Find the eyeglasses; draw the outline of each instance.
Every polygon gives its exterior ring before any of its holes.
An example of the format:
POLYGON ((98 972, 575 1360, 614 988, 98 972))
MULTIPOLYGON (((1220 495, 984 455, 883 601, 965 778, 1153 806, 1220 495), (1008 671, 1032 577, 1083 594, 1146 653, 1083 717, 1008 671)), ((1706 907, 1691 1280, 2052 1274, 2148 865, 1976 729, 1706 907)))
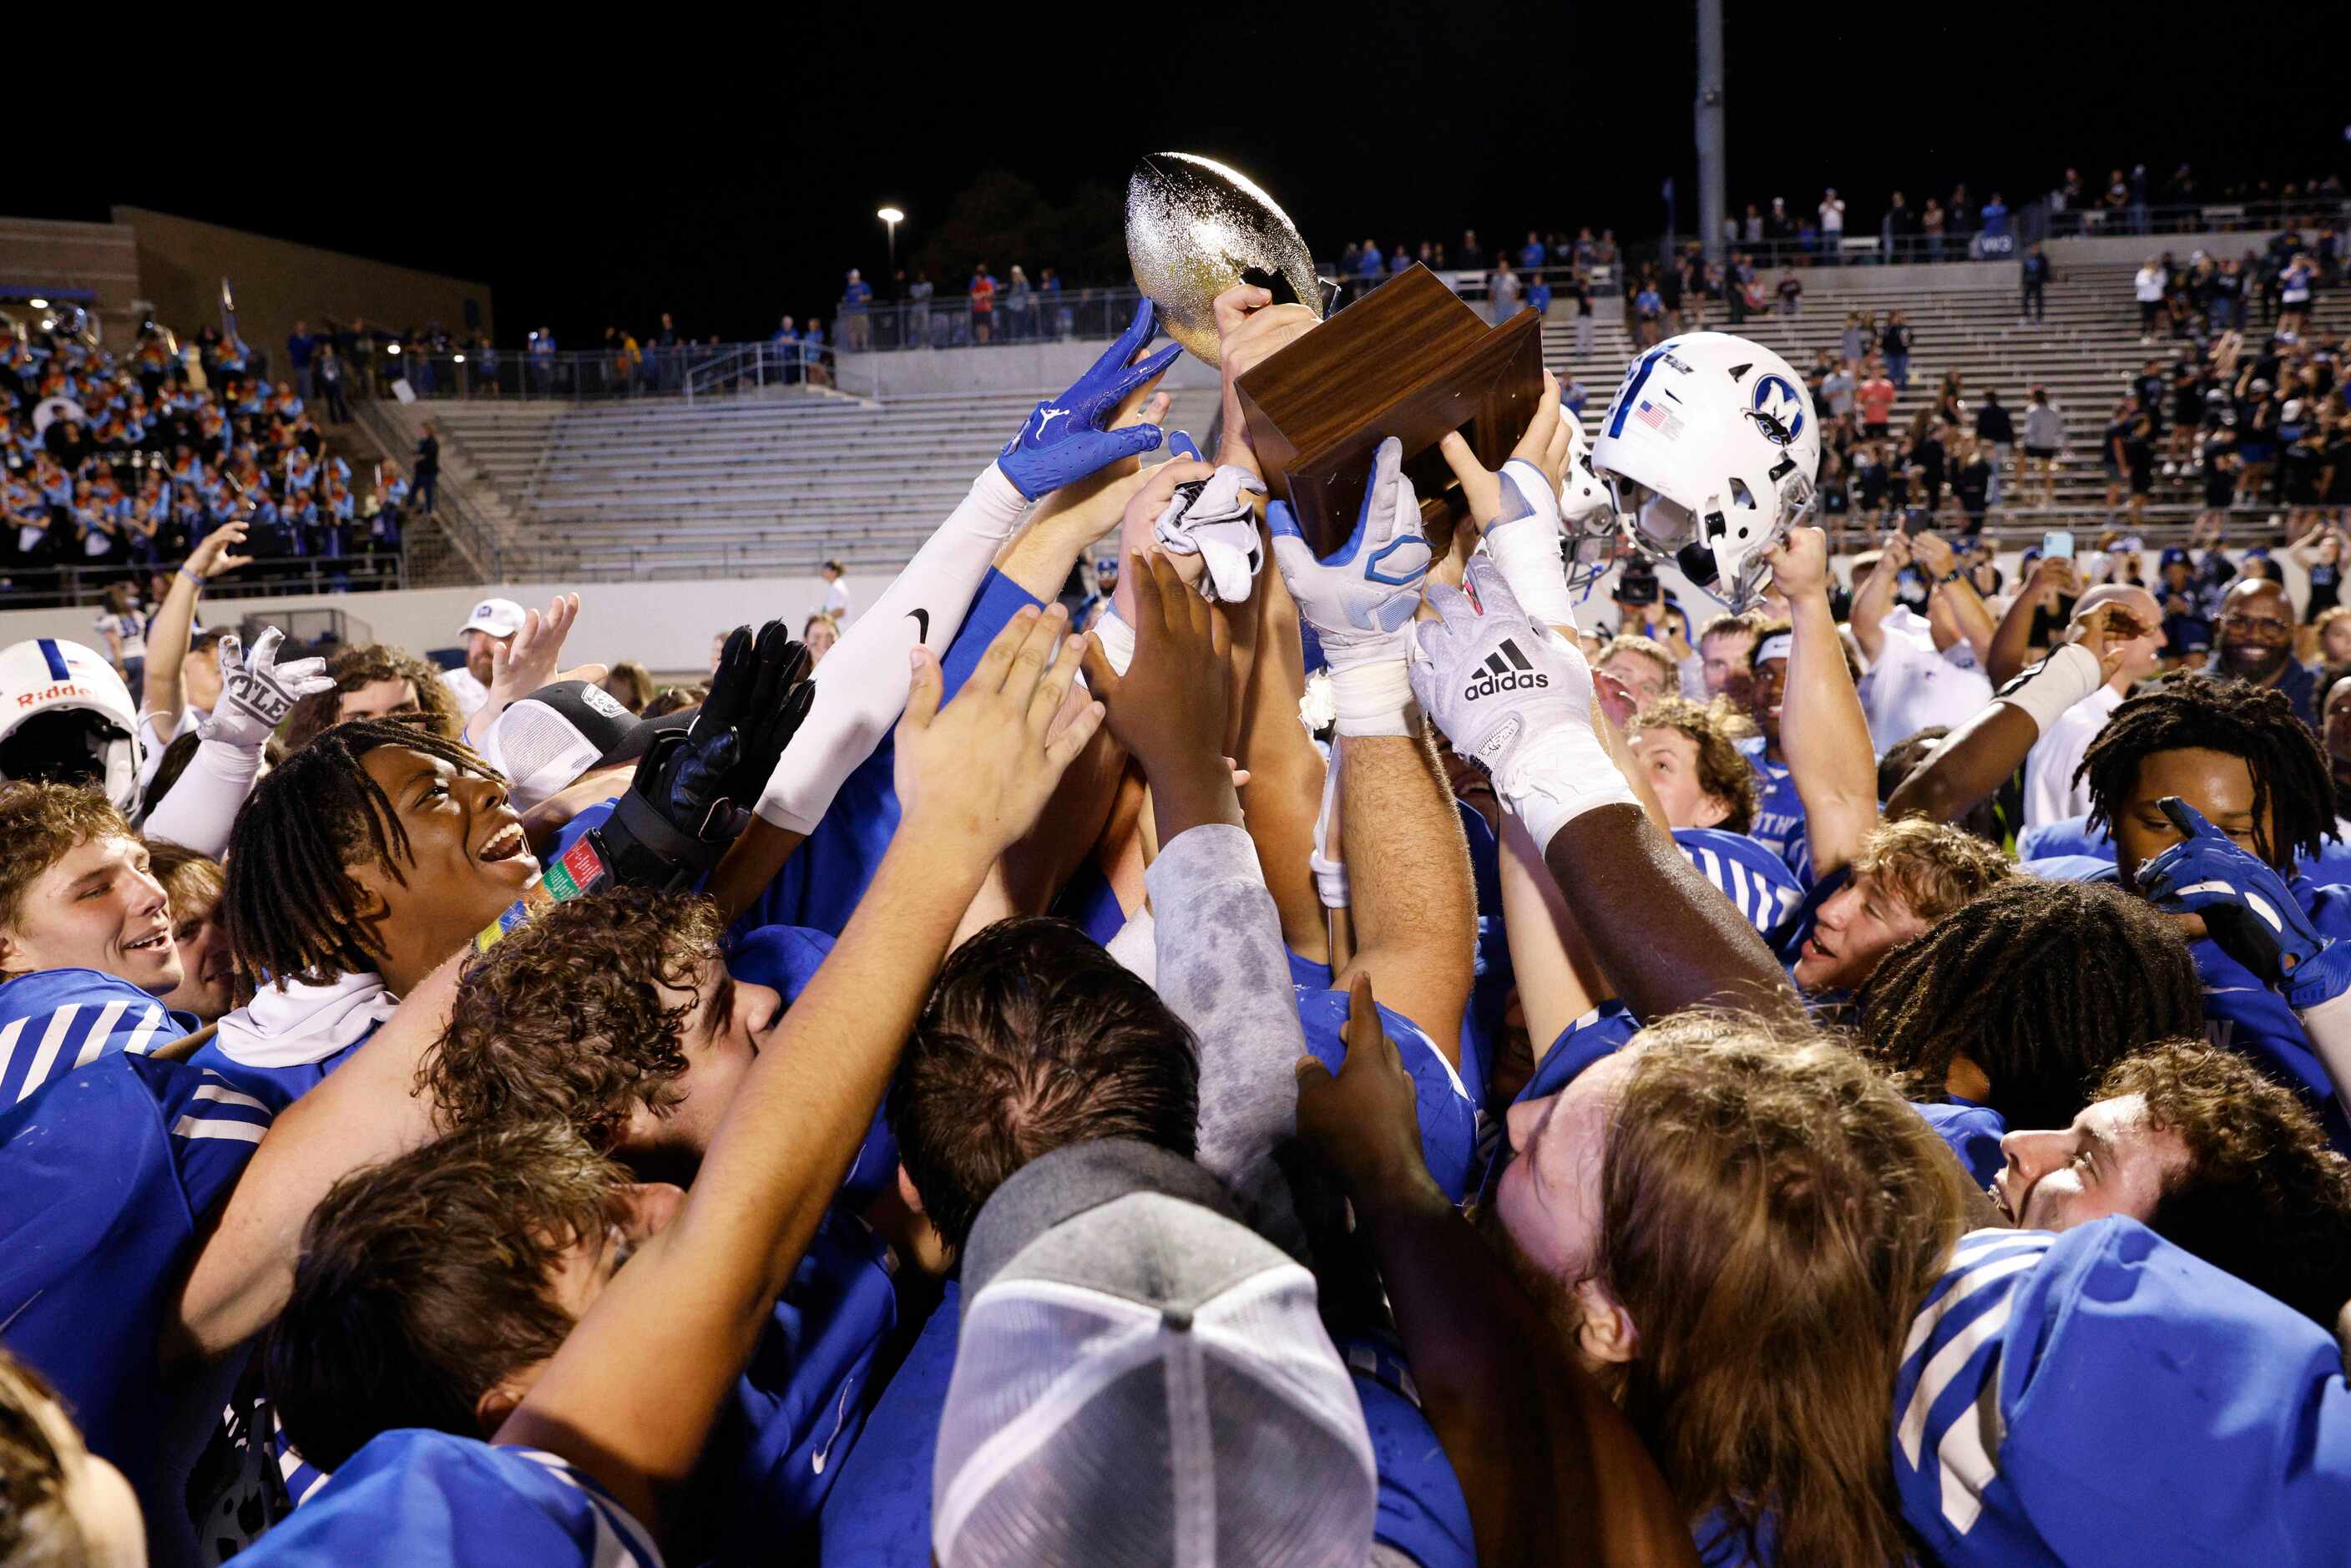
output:
POLYGON ((2230 612, 2220 617, 2219 625, 2221 631, 2267 641, 2289 641, 2294 633, 2293 623, 2281 619, 2254 617, 2237 612, 2230 612))

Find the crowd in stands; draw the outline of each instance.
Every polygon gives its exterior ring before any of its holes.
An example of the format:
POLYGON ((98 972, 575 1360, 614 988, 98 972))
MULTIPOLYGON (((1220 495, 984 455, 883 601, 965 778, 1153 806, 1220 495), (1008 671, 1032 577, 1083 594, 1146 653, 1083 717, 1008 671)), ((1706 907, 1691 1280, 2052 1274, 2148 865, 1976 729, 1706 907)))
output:
POLYGON ((1847 581, 1815 521, 1826 423, 1795 365, 1746 339, 1684 335, 1627 382, 1588 446, 1552 379, 1499 470, 1449 436, 1444 507, 1429 509, 1390 438, 1353 517, 1305 517, 1267 495, 1235 381, 1316 321, 1245 285, 1217 300, 1221 413, 1202 444, 1169 435, 1152 308, 1062 395, 1040 402, 904 570, 867 601, 837 567, 802 626, 716 627, 708 678, 663 692, 640 661, 566 665, 581 600, 476 604, 449 672, 392 645, 316 651, 202 625, 252 523, 224 521, 174 559, 136 699, 99 652, 56 638, 0 648, 0 1562, 194 1563, 925 1564, 2335 1562, 2351 1517, 2351 1392, 2335 1330, 2351 1291, 2351 626, 2339 530, 2307 536, 2308 606, 2258 552, 2167 552, 2139 587, 2129 540, 2043 553, 2012 593, 1965 538, 1896 528, 1847 581), (1579 604, 1582 546, 1641 518, 1610 605, 1579 604), (1698 508, 1740 486, 1755 526, 1708 531, 1698 508), (1665 591, 1665 560, 1723 596, 1708 610, 1665 591))
POLYGON ((295 376, 270 380, 261 359, 237 336, 209 328, 183 344, 151 323, 120 356, 70 326, 37 327, 0 319, 0 439, 5 439, 5 474, 0 480, 0 589, 16 601, 92 602, 103 592, 152 607, 161 600, 161 578, 209 535, 231 520, 246 524, 245 550, 261 565, 263 581, 293 561, 329 561, 325 580, 338 587, 373 583, 383 562, 397 559, 409 486, 395 462, 371 464, 360 473, 329 448, 320 421, 345 422, 337 351, 329 340, 295 376))

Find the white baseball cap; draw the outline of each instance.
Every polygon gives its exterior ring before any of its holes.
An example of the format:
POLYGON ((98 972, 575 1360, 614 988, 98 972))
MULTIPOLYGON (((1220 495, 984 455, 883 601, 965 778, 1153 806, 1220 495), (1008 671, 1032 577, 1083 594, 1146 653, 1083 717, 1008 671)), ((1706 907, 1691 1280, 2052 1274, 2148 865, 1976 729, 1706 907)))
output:
POLYGON ((523 628, 525 614, 523 607, 513 600, 491 597, 475 604, 460 631, 460 635, 478 631, 496 637, 512 636, 523 628))

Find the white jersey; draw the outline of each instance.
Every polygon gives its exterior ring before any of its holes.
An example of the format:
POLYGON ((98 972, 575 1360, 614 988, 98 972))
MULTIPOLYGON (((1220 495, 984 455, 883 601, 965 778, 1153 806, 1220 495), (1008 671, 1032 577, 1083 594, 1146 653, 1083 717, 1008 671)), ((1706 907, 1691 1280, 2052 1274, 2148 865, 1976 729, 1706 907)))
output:
POLYGON ((455 669, 443 672, 440 678, 455 701, 461 721, 466 720, 488 702, 489 689, 465 667, 462 665, 455 669))
POLYGON ((1883 641, 1878 655, 1858 687, 1876 753, 1880 756, 1911 735, 1931 727, 1957 727, 1991 703, 1992 686, 1964 640, 1938 652, 1928 620, 1899 605, 1882 622, 1883 641))
POLYGON ((2092 806, 2086 786, 2077 786, 2073 780, 2089 745, 2125 698, 2110 686, 2103 686, 2059 715, 2031 749, 2024 766, 2023 819, 2026 829, 2086 813, 2092 806))

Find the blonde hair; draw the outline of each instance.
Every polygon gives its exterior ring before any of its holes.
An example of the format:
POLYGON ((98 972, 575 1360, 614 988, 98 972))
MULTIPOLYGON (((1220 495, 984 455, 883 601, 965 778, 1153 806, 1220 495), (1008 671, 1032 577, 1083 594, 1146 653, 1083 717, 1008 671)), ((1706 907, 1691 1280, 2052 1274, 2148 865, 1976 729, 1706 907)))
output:
POLYGON ((39 1374, 0 1348, 0 1561, 15 1568, 77 1568, 88 1561, 88 1544, 65 1497, 68 1487, 68 1459, 42 1418, 44 1407, 57 1408, 57 1395, 39 1374))
POLYGON ((1677 664, 1664 644, 1656 640, 1640 633, 1619 633, 1605 643, 1594 664, 1599 665, 1621 652, 1649 659, 1657 666, 1666 679, 1672 682, 1677 673, 1677 664))
POLYGON ((1889 886, 1920 920, 1929 923, 1941 919, 1980 894, 2019 874, 2014 865, 1999 849, 1956 826, 1913 818, 1881 824, 1865 839, 1852 864, 1855 877, 1872 876, 1889 886))
POLYGON ((1688 738, 1697 749, 1697 775, 1700 789, 1724 805, 1727 814, 1719 825, 1722 831, 1744 834, 1751 829, 1756 805, 1755 776, 1745 757, 1737 750, 1736 740, 1752 727, 1721 698, 1704 705, 1675 695, 1657 698, 1640 710, 1627 727, 1628 737, 1646 729, 1669 729, 1688 738))
POLYGON ((1717 1509, 1752 1543, 1769 1515, 1783 1563, 1883 1564, 1910 1560, 1886 1437, 1900 1351, 1911 1316, 1965 1226, 1969 1189, 1961 1169, 1930 1127, 1874 1069, 1839 1041, 1798 1024, 1695 1009, 1646 1029, 1610 1132, 1602 1180, 1602 1279, 1633 1319, 1640 1354, 1623 1372, 1623 1406, 1664 1469, 1677 1503, 1692 1520, 1717 1509))

